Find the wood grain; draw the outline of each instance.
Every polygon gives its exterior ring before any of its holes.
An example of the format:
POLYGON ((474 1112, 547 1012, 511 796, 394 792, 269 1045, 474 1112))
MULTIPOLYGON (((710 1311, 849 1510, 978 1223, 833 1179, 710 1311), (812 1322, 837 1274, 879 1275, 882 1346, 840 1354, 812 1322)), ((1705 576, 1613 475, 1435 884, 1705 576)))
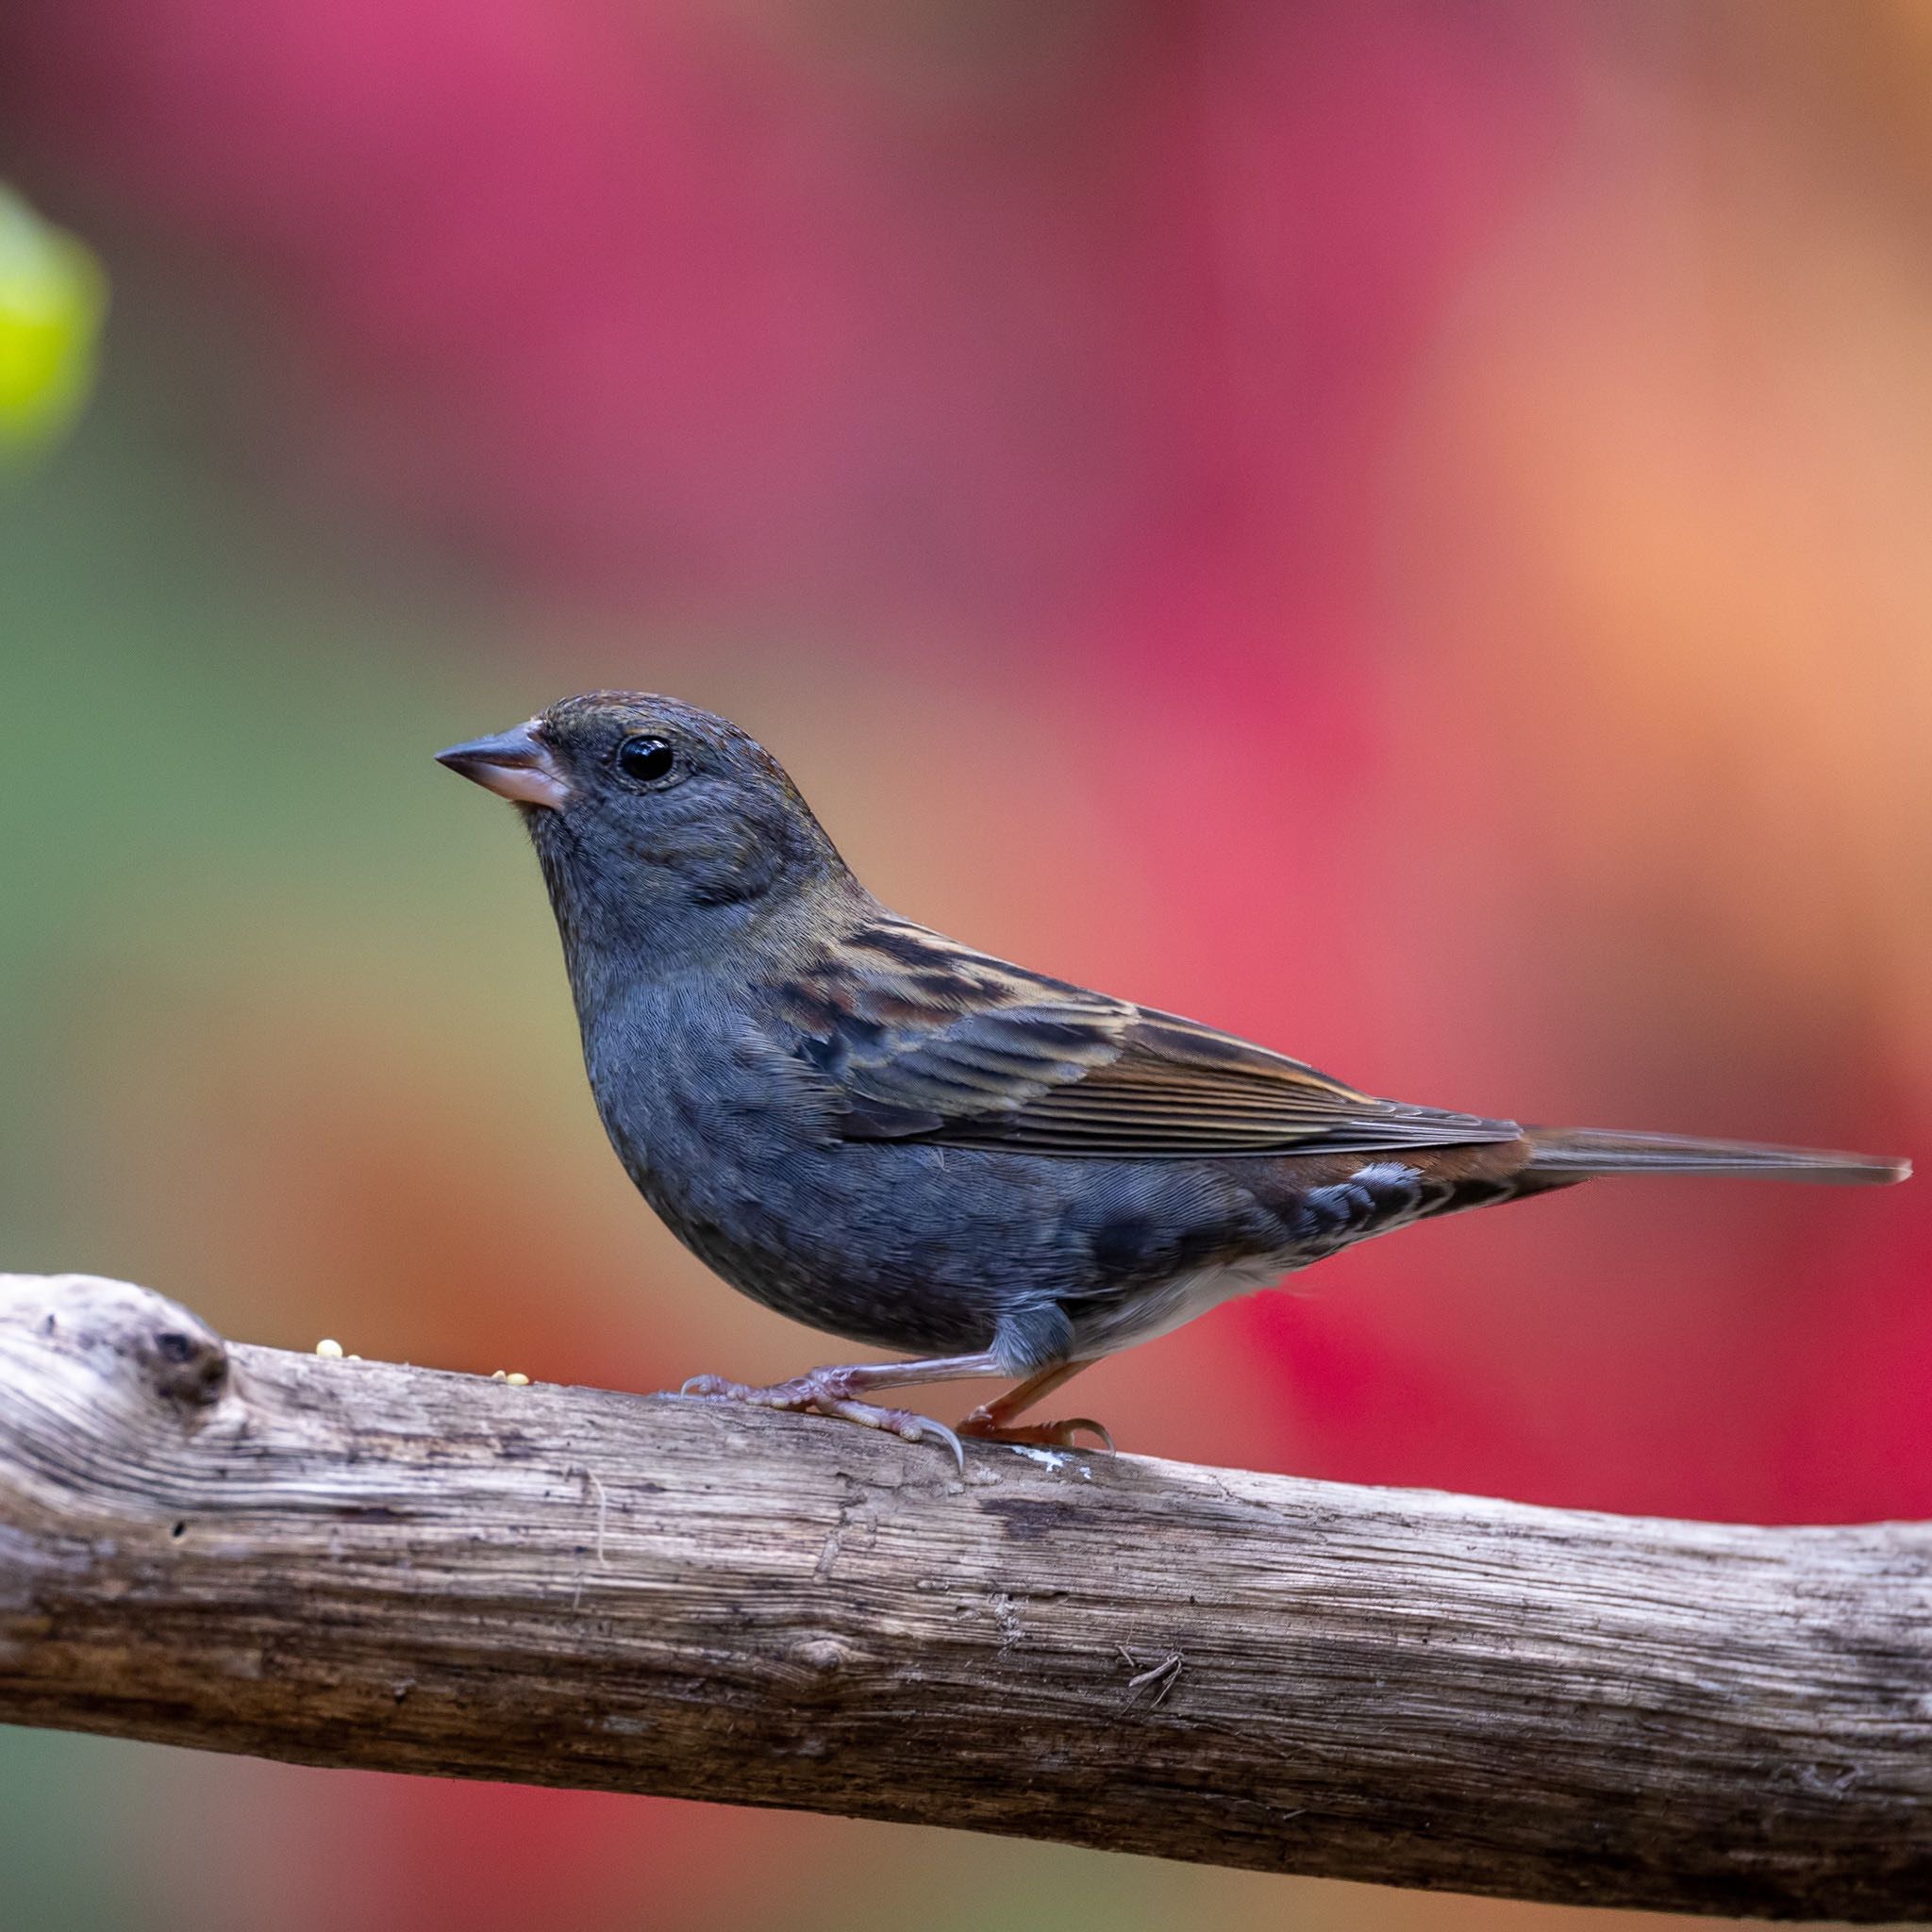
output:
POLYGON ((963 1483, 945 1457, 836 1423, 228 1345, 183 1308, 125 1283, 0 1275, 0 1718, 301 1761, 652 1792, 962 1826, 1203 1861, 1569 1903, 1786 1917, 1932 1920, 1932 1525, 1769 1529, 1623 1518, 1114 1457, 971 1446, 963 1483))

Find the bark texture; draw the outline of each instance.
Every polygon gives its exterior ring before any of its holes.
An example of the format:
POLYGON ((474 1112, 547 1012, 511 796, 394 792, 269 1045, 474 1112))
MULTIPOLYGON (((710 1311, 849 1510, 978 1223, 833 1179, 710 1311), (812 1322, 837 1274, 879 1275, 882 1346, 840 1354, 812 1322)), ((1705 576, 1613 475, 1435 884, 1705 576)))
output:
POLYGON ((1774 1529, 1622 1518, 1115 1457, 971 1445, 963 1482, 946 1457, 838 1423, 231 1345, 153 1292, 88 1276, 0 1276, 0 1719, 335 1765, 645 1791, 955 1825, 1217 1863, 1568 1903, 1787 1917, 1932 1920, 1932 1525, 1774 1529))

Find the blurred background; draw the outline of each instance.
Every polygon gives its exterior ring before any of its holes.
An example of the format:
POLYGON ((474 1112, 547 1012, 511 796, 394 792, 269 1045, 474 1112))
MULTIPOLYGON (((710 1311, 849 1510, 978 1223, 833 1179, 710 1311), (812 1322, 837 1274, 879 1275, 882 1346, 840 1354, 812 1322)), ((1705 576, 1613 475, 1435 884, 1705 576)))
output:
MULTIPOLYGON (((658 1228, 608 1153, 588 1099, 548 908, 512 815, 431 764, 431 752, 591 685, 655 687, 734 715, 779 752, 864 877, 896 908, 1024 962, 1244 1031, 1385 1093, 1513 1116, 1925 1153, 1932 1088, 1932 7, 1924 0, 13 0, 0 18, 0 175, 25 200, 0 223, 0 1060, 3 1265, 125 1274, 180 1297, 235 1338, 649 1390, 707 1370, 762 1379, 825 1358, 828 1344, 731 1295, 658 1228)), ((1932 1183, 1886 1193, 1633 1182, 1407 1233, 1094 1372, 1082 1395, 1133 1449, 1367 1482, 1424 1484, 1594 1508, 1797 1523, 1932 1514, 1932 1183)), ((1561 1914, 771 1813, 325 1773, 17 1730, 0 1733, 0 1874, 19 1924, 402 1931, 877 1925, 1531 1930, 1561 1914)))

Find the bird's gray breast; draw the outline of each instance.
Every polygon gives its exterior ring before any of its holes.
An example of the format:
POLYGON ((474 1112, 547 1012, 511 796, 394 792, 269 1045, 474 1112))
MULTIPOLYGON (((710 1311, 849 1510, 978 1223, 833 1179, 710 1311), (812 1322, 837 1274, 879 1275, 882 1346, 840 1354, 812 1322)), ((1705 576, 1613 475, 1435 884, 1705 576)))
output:
POLYGON ((841 1142, 833 1125, 837 1104, 808 1065, 779 1046, 751 1019, 700 987, 646 990, 585 1026, 585 1049, 607 1132, 633 1180, 675 1235, 732 1285, 779 1312, 858 1342, 918 1353, 954 1353, 988 1347, 1016 1307, 1048 1299, 1078 1279, 1080 1257, 1056 1189, 1039 1167, 966 1149, 841 1142))

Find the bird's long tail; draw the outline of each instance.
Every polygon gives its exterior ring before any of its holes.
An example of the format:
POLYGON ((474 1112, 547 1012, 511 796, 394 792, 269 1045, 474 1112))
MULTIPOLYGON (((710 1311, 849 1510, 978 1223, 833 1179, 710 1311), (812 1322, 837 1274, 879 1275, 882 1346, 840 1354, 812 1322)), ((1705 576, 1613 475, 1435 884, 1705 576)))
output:
POLYGON ((1620 1174, 1666 1174, 1775 1179, 1836 1185, 1874 1185, 1901 1181, 1911 1174, 1910 1160, 1840 1152, 1611 1130, 1532 1127, 1524 1130, 1534 1151, 1525 1172, 1532 1176, 1547 1176, 1551 1182, 1620 1174))

